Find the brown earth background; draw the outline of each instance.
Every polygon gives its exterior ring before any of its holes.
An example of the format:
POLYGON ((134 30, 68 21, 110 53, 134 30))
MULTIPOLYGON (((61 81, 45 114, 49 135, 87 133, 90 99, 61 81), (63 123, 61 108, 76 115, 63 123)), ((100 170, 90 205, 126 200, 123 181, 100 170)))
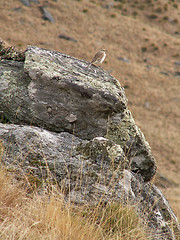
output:
POLYGON ((150 145, 157 162, 157 175, 152 181, 162 190, 172 207, 177 216, 180 217, 180 1, 150 0, 129 1, 127 0, 71 0, 47 1, 39 0, 38 5, 32 2, 30 7, 24 6, 24 4, 17 0, 0 0, 0 39, 4 40, 7 46, 15 46, 19 49, 25 50, 28 45, 36 45, 36 46, 54 50, 85 60, 90 61, 95 53, 100 49, 104 48, 108 50, 106 59, 102 67, 116 77, 125 88, 129 108, 132 113, 137 124, 141 129, 150 145), (53 23, 43 19, 40 9, 44 5, 54 18, 55 22, 53 23), (68 36, 77 40, 76 42, 58 38, 60 34, 68 36))

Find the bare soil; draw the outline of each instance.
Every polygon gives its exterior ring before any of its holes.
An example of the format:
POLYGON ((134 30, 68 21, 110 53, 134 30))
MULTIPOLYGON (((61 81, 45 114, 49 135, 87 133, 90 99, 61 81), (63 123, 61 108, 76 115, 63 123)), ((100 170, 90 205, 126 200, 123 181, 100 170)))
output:
POLYGON ((180 1, 169 1, 159 0, 140 1, 86 0, 63 0, 55 1, 51 0, 47 1, 39 0, 39 4, 31 3, 31 7, 24 6, 19 0, 1 0, 0 7, 0 38, 5 41, 7 45, 14 46, 20 49, 26 49, 27 45, 34 45, 68 54, 80 59, 90 61, 95 53, 100 49, 104 48, 108 50, 106 59, 102 67, 116 77, 125 88, 126 95, 129 101, 128 106, 134 117, 137 124, 141 129, 150 145, 157 162, 157 174, 153 181, 163 192, 169 201, 176 215, 180 216, 180 105, 180 74, 178 77, 178 72, 180 72, 180 29, 179 27, 180 19, 179 11, 180 7, 180 1), (42 13, 39 7, 46 5, 48 10, 54 17, 56 23, 52 23, 42 18, 42 13), (69 36, 77 40, 77 42, 70 41, 57 37, 61 34, 69 36), (119 58, 129 59, 129 63, 121 60, 119 58))

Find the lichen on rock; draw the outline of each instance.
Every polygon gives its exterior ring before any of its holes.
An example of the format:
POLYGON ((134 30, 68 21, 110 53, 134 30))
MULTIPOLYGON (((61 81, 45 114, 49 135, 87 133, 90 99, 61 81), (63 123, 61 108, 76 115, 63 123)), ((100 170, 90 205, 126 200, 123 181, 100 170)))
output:
POLYGON ((140 129, 136 124, 127 106, 127 100, 125 93, 118 80, 114 78, 101 68, 94 66, 88 68, 88 62, 54 51, 29 46, 25 52, 25 59, 13 49, 6 50, 2 49, 1 53, 9 57, 0 60, 0 110, 13 124, 0 124, 0 136, 3 145, 2 162, 10 169, 20 170, 26 173, 31 172, 36 177, 48 176, 47 169, 51 172, 53 177, 63 189, 64 195, 74 203, 97 204, 99 200, 105 203, 112 201, 125 204, 129 201, 137 210, 142 219, 148 222, 148 227, 155 236, 154 229, 158 228, 158 237, 163 235, 166 237, 153 239, 175 239, 169 221, 174 221, 177 230, 179 227, 178 222, 161 192, 154 185, 149 182, 156 173, 156 162, 149 145, 140 129), (23 62, 17 62, 19 58, 23 62), (146 212, 141 216, 142 211, 146 212))
POLYGON ((5 47, 5 45, 4 41, 0 40, 0 59, 12 60, 15 61, 24 62, 25 58, 25 52, 20 50, 19 50, 15 47, 9 46, 11 47, 5 47))

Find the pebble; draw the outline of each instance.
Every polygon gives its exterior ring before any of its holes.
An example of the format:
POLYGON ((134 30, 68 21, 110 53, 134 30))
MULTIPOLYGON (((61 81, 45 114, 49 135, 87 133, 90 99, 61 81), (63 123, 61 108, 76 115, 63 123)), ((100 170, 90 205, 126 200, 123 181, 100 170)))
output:
POLYGON ((63 34, 60 34, 58 37, 62 39, 69 40, 67 41, 77 42, 77 40, 73 38, 63 34))
POLYGON ((120 60, 127 63, 130 63, 130 59, 129 61, 126 57, 118 57, 118 60, 120 60))
POLYGON ((47 20, 52 23, 55 22, 55 21, 52 15, 51 14, 45 7, 41 6, 40 9, 42 11, 43 15, 43 19, 47 20))

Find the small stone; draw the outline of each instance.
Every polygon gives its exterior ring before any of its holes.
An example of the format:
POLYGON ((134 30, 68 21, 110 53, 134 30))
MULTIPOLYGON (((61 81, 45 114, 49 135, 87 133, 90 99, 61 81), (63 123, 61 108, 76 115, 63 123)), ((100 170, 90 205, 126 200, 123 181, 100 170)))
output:
POLYGON ((24 4, 26 6, 30 7, 30 1, 28 0, 20 0, 20 2, 24 4))
POLYGON ((150 65, 146 65, 147 70, 148 69, 151 69, 153 67, 150 65))
POLYGON ((95 137, 94 140, 103 141, 108 141, 108 139, 103 137, 95 137))
POLYGON ((45 20, 49 20, 47 21, 54 23, 52 22, 56 22, 55 21, 52 15, 51 14, 45 7, 41 6, 40 9, 43 14, 43 19, 45 20))
POLYGON ((36 4, 39 4, 39 1, 37 0, 30 0, 30 2, 32 2, 36 4))
POLYGON ((47 110, 48 113, 51 113, 52 112, 52 108, 50 107, 48 107, 47 110))
POLYGON ((17 7, 12 9, 14 11, 18 11, 16 12, 21 11, 22 8, 21 7, 17 7))
POLYGON ((77 116, 73 114, 70 114, 70 115, 66 117, 66 121, 67 119, 69 123, 73 123, 73 122, 77 121, 77 116))
POLYGON ((105 9, 109 9, 113 7, 114 7, 114 3, 112 2, 109 3, 104 6, 105 9))
POLYGON ((77 40, 71 37, 67 36, 63 34, 60 34, 58 37, 62 39, 69 40, 67 41, 77 42, 77 40))
POLYGON ((148 108, 149 108, 149 102, 145 102, 145 107, 148 108))
POLYGON ((118 57, 118 60, 120 60, 127 63, 130 63, 130 59, 129 61, 126 57, 118 57))
POLYGON ((176 77, 180 77, 180 72, 175 72, 174 75, 176 77))
POLYGON ((159 72, 162 74, 166 76, 168 76, 170 75, 166 72, 159 72))

